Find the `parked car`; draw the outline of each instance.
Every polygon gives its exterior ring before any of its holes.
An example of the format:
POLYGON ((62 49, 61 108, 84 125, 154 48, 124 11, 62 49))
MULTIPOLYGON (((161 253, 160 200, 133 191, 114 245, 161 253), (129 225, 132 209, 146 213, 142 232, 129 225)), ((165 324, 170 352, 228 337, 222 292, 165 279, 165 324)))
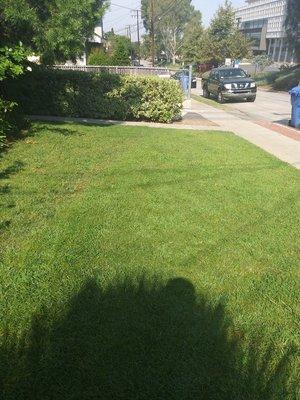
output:
POLYGON ((219 102, 223 103, 227 100, 233 99, 240 100, 245 99, 250 102, 254 102, 256 98, 257 88, 255 81, 247 73, 247 72, 240 68, 224 67, 219 67, 203 74, 202 81, 203 96, 207 98, 211 95, 216 96, 219 102))
MULTIPOLYGON (((171 78, 176 80, 181 81, 183 75, 184 75, 188 77, 189 75, 189 70, 187 70, 183 69, 185 70, 180 70, 176 72, 176 73, 171 76, 171 78)), ((194 89, 197 87, 197 81, 196 77, 192 76, 191 88, 194 89)))

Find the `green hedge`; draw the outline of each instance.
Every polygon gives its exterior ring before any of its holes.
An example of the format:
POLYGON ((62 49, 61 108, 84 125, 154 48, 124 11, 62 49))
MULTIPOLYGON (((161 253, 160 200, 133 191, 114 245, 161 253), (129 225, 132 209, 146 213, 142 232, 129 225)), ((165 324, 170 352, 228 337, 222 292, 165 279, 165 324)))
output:
POLYGON ((170 122, 179 116, 182 108, 182 92, 177 82, 156 77, 123 76, 104 73, 99 74, 73 71, 67 71, 38 68, 36 70, 21 77, 17 80, 9 83, 6 88, 6 96, 15 98, 28 115, 37 115, 92 118, 122 120, 141 120, 161 122, 170 122))
POLYGON ((255 75, 255 78, 259 86, 265 86, 270 85, 273 89, 278 90, 287 91, 298 85, 300 81, 300 66, 274 72, 267 72, 255 75))
POLYGON ((288 71, 284 74, 281 75, 276 78, 273 84, 273 88, 279 90, 289 90, 296 86, 297 86, 300 81, 300 68, 290 71, 288 71))

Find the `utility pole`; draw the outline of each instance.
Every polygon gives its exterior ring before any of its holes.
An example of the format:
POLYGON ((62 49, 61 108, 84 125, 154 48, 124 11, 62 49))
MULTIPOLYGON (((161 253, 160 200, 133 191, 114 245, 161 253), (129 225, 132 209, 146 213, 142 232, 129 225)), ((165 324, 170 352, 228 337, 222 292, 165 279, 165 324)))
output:
POLYGON ((190 100, 191 98, 191 91, 192 77, 193 67, 191 64, 189 67, 189 72, 188 87, 188 92, 187 99, 190 100))
POLYGON ((139 66, 140 64, 141 59, 140 52, 140 10, 133 10, 134 16, 135 17, 137 18, 137 35, 138 51, 138 56, 139 66))
POLYGON ((130 39, 131 47, 130 56, 132 66, 133 64, 133 55, 132 40, 132 36, 131 25, 127 25, 129 26, 126 26, 126 36, 130 39))
POLYGON ((151 53, 152 65, 154 68, 155 64, 155 33, 154 14, 154 1, 156 0, 150 0, 150 5, 151 23, 151 53))
POLYGON ((126 35, 130 40, 131 42, 131 25, 127 25, 129 26, 126 26, 126 35))

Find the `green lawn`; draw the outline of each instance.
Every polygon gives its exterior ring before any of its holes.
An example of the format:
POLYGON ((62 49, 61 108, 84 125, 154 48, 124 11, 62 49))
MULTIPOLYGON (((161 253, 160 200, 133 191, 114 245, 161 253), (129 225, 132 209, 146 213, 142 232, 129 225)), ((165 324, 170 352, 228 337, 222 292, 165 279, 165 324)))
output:
POLYGON ((224 110, 230 111, 230 108, 225 104, 219 103, 216 98, 206 98, 201 95, 202 96, 196 95, 192 95, 191 97, 195 100, 216 108, 224 110))
POLYGON ((85 126, 73 124, 35 124, 27 138, 14 144, 0 160, 0 398, 4 400, 176 399, 251 400, 299 399, 297 380, 299 369, 299 255, 299 172, 230 133, 185 131, 116 126, 85 126))

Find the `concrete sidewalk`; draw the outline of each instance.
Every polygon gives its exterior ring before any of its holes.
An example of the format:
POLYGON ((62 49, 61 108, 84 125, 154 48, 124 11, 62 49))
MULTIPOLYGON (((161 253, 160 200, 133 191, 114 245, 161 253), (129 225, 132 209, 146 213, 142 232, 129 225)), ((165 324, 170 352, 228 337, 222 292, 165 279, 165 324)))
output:
POLYGON ((214 126, 214 128, 223 131, 230 131, 254 144, 283 161, 288 163, 300 170, 300 142, 257 124, 248 119, 243 119, 230 113, 226 112, 226 110, 218 109, 192 99, 184 102, 184 110, 183 115, 190 113, 197 113, 219 127, 214 126))
POLYGON ((168 124, 169 123, 161 123, 141 121, 129 121, 107 120, 90 118, 74 117, 67 117, 47 116, 33 115, 27 116, 33 121, 49 122, 70 123, 78 123, 94 125, 106 125, 139 126, 149 127, 153 128, 174 129, 182 130, 213 131, 224 131, 218 125, 206 120, 206 119, 197 114, 199 117, 198 123, 195 123, 195 120, 186 122, 180 121, 168 124))

